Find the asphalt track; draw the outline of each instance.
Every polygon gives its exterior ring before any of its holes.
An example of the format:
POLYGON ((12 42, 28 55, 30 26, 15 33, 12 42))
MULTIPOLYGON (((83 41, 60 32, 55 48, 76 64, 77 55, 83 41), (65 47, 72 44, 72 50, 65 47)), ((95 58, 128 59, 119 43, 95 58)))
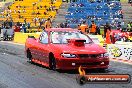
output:
MULTIPOLYGON (((78 74, 78 72, 76 71, 55 71, 49 70, 49 69, 42 66, 36 64, 32 64, 28 63, 26 58, 24 55, 24 45, 20 45, 12 44, 4 42, 0 42, 0 88, 132 88, 132 82, 128 84, 86 84, 82 86, 78 85, 76 81, 76 77, 78 74)), ((102 73, 111 74, 109 73, 118 74, 128 74, 132 75, 132 65, 116 62, 111 61, 109 69, 105 72, 101 72, 97 70, 88 70, 87 73, 102 73)))

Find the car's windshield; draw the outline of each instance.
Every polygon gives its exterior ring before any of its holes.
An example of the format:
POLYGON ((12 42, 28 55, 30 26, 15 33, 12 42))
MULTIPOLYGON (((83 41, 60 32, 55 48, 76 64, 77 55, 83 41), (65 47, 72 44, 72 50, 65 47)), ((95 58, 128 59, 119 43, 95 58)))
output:
POLYGON ((98 38, 90 38, 92 39, 94 43, 100 43, 100 42, 98 38))
POLYGON ((91 43, 92 42, 90 38, 89 37, 85 35, 80 32, 64 32, 60 31, 62 32, 58 31, 60 32, 51 32, 51 37, 50 35, 52 43, 62 44, 66 44, 67 43, 67 39, 83 39, 87 41, 84 43, 91 43))

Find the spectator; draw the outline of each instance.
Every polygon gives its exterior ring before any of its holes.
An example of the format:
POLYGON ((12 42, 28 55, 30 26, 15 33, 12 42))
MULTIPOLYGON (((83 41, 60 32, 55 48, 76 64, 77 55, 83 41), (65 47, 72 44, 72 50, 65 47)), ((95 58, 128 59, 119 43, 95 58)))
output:
POLYGON ((42 20, 39 20, 39 29, 40 29, 43 23, 42 20))
POLYGON ((90 26, 90 33, 92 34, 96 34, 97 30, 96 32, 96 25, 93 20, 92 23, 90 26))
POLYGON ((4 23, 4 29, 8 23, 8 19, 6 19, 6 21, 4 23))
POLYGON ((27 28, 30 29, 30 23, 28 22, 27 24, 27 28))
POLYGON ((17 25, 18 26, 20 26, 20 22, 18 20, 17 25))
POLYGON ((22 24, 22 28, 24 33, 26 33, 26 25, 24 24, 22 24))
POLYGON ((47 15, 46 11, 45 13, 44 11, 44 15, 47 15))
POLYGON ((124 21, 122 21, 121 23, 121 27, 123 30, 125 23, 124 25, 124 21))
POLYGON ((80 28, 80 24, 78 24, 77 29, 80 30, 82 30, 80 28))
POLYGON ((96 1, 94 0, 88 0, 92 3, 94 3, 96 1))
POLYGON ((55 28, 59 28, 59 24, 57 24, 55 28))
POLYGON ((83 22, 80 27, 81 32, 84 33, 89 33, 88 30, 88 24, 87 26, 86 21, 83 21, 83 22))
POLYGON ((50 8, 52 12, 54 9, 54 8, 51 4, 50 8))
MULTIPOLYGON (((0 35, 1 33, 2 25, 0 23, 0 35)), ((0 36, 1 38, 1 34, 0 36)))
POLYGON ((26 13, 26 11, 27 10, 23 9, 23 13, 26 13))
POLYGON ((12 22, 13 24, 12 19, 9 23, 10 28, 12 28, 12 22))
POLYGON ((64 24, 62 23, 60 23, 60 28, 64 28, 64 24))
POLYGON ((96 26, 96 34, 99 34, 100 36, 100 27, 98 26, 96 26))
POLYGON ((45 23, 44 28, 45 26, 45 29, 51 28, 51 21, 49 17, 45 23))
POLYGON ((27 24, 26 17, 24 20, 24 24, 27 24))
POLYGON ((112 38, 110 34, 111 34, 111 29, 107 29, 106 36, 106 38, 105 43, 110 44, 112 43, 112 38))
POLYGON ((37 15, 41 15, 41 13, 39 11, 35 14, 37 15))
POLYGON ((3 23, 1 27, 3 30, 4 26, 3 23))
POLYGON ((1 33, 2 25, 0 23, 0 42, 1 40, 1 33))
POLYGON ((111 30, 111 25, 110 27, 109 23, 106 22, 106 25, 104 25, 104 37, 106 37, 106 34, 107 30, 111 30))
POLYGON ((14 29, 15 32, 20 32, 20 28, 16 26, 18 25, 15 24, 14 29))
POLYGON ((33 19, 35 25, 36 27, 37 23, 38 18, 37 17, 33 19))
POLYGON ((66 28, 68 28, 68 23, 66 21, 64 24, 65 29, 66 28))

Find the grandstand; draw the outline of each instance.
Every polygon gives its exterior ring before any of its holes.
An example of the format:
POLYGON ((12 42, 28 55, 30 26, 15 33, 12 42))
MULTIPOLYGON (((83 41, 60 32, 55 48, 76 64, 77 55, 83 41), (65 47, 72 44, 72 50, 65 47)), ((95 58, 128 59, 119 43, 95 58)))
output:
MULTIPOLYGON (((49 16, 53 22, 52 26, 55 27, 57 23, 58 24, 63 22, 67 22, 70 27, 75 28, 76 28, 78 24, 85 20, 88 24, 89 25, 91 24, 91 20, 94 20, 97 25, 100 26, 104 25, 107 22, 112 23, 112 24, 117 22, 122 21, 122 18, 129 20, 130 17, 122 15, 122 7, 120 2, 119 1, 121 0, 110 0, 109 4, 108 2, 107 4, 107 0, 95 0, 95 2, 89 2, 92 0, 74 0, 78 2, 66 3, 62 3, 63 0, 6 0, 6 4, 8 2, 12 2, 11 5, 5 5, 8 6, 8 9, 4 9, 4 11, 1 15, 0 13, 0 20, 1 20, 5 21, 7 18, 12 20, 14 23, 19 22, 23 23, 26 18, 26 22, 28 22, 32 25, 30 26, 35 26, 34 21, 34 19, 47 19, 49 16), (51 2, 52 1, 54 2, 51 2)), ((2 4, 1 3, 2 7, 4 5, 3 3, 5 2, 1 2, 2 4)), ((37 21, 37 26, 39 23, 39 21, 37 21)), ((128 14, 128 11, 127 12, 128 14)), ((130 14, 130 11, 129 12, 130 14)))
POLYGON ((122 21, 123 17, 122 12, 121 2, 120 4, 119 0, 115 1, 111 0, 108 4, 107 0, 95 0, 95 2, 90 2, 90 0, 79 0, 76 2, 71 3, 69 7, 66 15, 65 16, 66 22, 68 22, 69 26, 73 28, 76 28, 78 24, 79 24, 83 21, 85 20, 87 23, 88 24, 90 25, 92 20, 94 20, 97 25, 99 26, 103 25, 107 22, 109 23, 113 23, 122 21))
MULTIPOLYGON (((40 19, 48 19, 46 18, 50 17, 52 21, 55 18, 57 11, 60 7, 62 3, 62 1, 61 0, 57 0, 52 2, 51 0, 15 0, 12 5, 8 6, 8 9, 7 9, 0 15, 3 16, 3 20, 6 20, 8 17, 8 19, 12 19, 12 20, 14 23, 19 22, 23 23, 26 18, 26 22, 27 22, 31 23, 31 26, 35 26, 32 23, 33 23, 35 18, 40 19)), ((38 19, 37 21, 37 25, 39 23, 38 19)))

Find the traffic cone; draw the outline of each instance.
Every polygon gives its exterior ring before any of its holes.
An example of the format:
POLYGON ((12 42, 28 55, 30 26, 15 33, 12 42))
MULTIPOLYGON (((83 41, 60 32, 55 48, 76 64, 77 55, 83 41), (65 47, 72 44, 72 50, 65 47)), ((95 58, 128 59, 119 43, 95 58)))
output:
POLYGON ((105 43, 107 44, 111 44, 110 32, 111 31, 107 30, 105 43))

